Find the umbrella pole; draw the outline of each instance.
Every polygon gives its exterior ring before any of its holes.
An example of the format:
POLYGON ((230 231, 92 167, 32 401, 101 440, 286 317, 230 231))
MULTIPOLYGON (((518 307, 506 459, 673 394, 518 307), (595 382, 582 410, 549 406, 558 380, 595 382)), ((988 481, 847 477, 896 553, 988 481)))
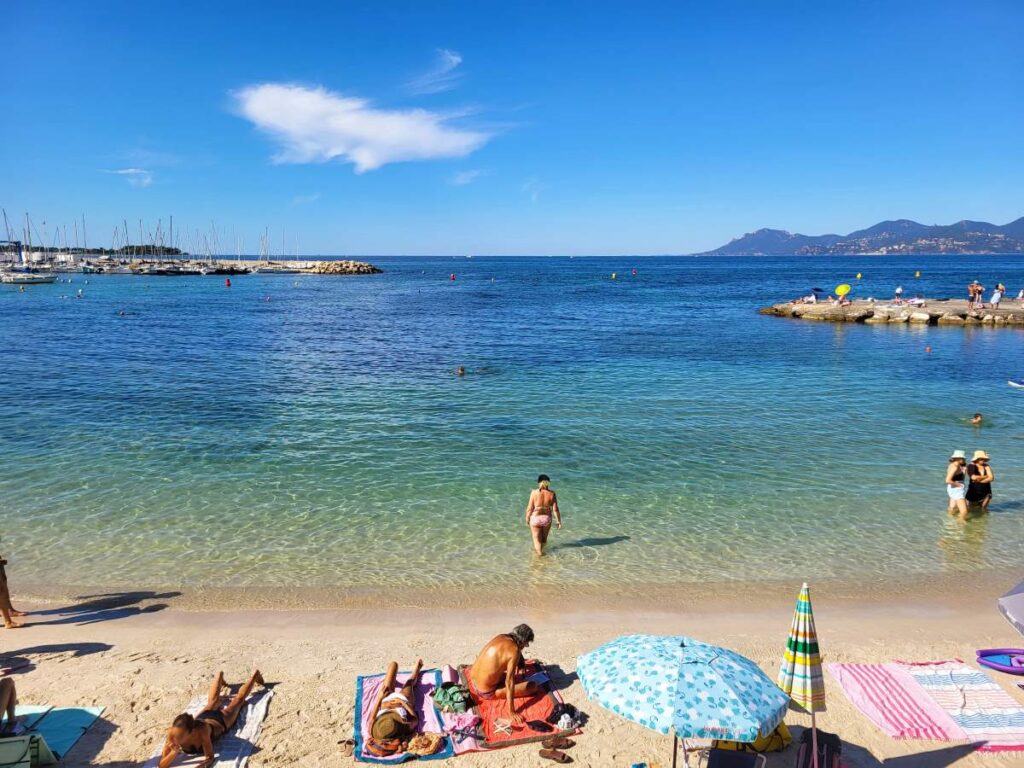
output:
POLYGON ((819 760, 816 729, 816 719, 815 714, 812 710, 812 730, 813 768, 819 768, 819 760))
POLYGON ((672 768, 677 768, 678 742, 678 738, 674 733, 673 738, 673 747, 672 768))

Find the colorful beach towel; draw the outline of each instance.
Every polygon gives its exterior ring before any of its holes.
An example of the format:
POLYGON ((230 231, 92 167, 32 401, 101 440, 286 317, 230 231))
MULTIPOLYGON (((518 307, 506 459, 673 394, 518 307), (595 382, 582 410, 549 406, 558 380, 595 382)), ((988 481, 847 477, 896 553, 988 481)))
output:
POLYGON ((980 743, 978 751, 1024 751, 1024 709, 1002 688, 985 673, 970 667, 958 660, 922 664, 900 663, 896 665, 912 678, 938 706, 942 708, 972 742, 980 743))
MULTIPOLYGON (((480 699, 467 681, 468 666, 461 666, 459 670, 461 683, 472 691, 475 706, 472 711, 480 717, 480 737, 474 746, 464 742, 465 746, 456 743, 456 753, 461 754, 468 751, 478 751, 539 742, 557 735, 571 735, 578 731, 558 731, 553 728, 548 731, 535 731, 528 727, 513 729, 504 726, 509 720, 509 712, 506 697, 502 694, 490 699, 480 699)), ((530 700, 516 699, 516 709, 528 723, 532 721, 546 721, 553 711, 555 706, 562 701, 560 695, 552 689, 550 677, 541 664, 528 668, 523 677, 539 683, 545 688, 545 693, 530 700)))
MULTIPOLYGON (((454 755, 451 738, 446 738, 441 749, 432 755, 420 757, 404 753, 381 758, 366 751, 366 742, 370 735, 372 708, 387 675, 382 673, 358 677, 356 683, 355 737, 356 744, 352 754, 356 760, 364 762, 394 764, 413 759, 426 760, 444 759, 454 755)), ((442 733, 444 729, 440 714, 434 706, 429 694, 442 683, 440 670, 422 670, 416 688, 415 701, 418 718, 417 732, 442 733)), ((408 680, 410 672, 398 674, 396 687, 401 687, 408 680)))
MULTIPOLYGON (((240 712, 234 727, 217 741, 214 746, 217 759, 213 768, 244 768, 258 739, 274 690, 266 689, 249 696, 240 712)), ((204 695, 192 700, 186 710, 190 714, 195 715, 204 710, 208 699, 204 695)), ((181 755, 175 765, 188 766, 200 763, 203 759, 203 755, 193 756, 181 755)), ((144 768, 157 768, 163 743, 162 741, 154 755, 145 763, 144 768)))
POLYGON ((902 666, 895 664, 830 663, 825 666, 853 704, 883 731, 894 738, 945 741, 966 741, 968 737, 964 730, 931 698, 902 666))

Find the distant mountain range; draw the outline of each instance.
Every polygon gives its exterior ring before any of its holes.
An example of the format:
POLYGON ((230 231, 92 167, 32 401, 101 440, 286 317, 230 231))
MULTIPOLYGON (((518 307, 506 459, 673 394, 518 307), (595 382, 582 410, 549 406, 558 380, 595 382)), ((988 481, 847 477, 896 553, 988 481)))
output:
POLYGON ((906 219, 882 222, 868 228, 845 235, 829 234, 813 236, 772 229, 762 229, 749 233, 707 253, 718 255, 843 255, 936 254, 991 254, 1024 253, 1024 216, 1012 222, 1001 226, 985 222, 964 220, 950 225, 925 225, 906 219))

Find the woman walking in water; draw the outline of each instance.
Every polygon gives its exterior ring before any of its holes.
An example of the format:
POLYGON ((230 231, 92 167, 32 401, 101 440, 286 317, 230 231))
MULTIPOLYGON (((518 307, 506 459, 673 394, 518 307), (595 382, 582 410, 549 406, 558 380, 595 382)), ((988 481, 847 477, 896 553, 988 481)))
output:
POLYGON ((950 516, 959 512, 959 520, 967 520, 968 512, 967 503, 965 499, 966 491, 966 476, 965 469, 966 461, 965 452, 961 450, 956 450, 949 459, 945 480, 947 487, 947 493, 949 500, 948 509, 950 516))
POLYGON ((980 506, 983 512, 987 512, 992 496, 991 484, 994 480, 994 473, 989 463, 989 456, 984 450, 976 450, 973 455, 971 463, 967 465, 966 471, 970 481, 965 498, 968 506, 980 506))
POLYGON ((531 493, 525 513, 526 524, 530 527, 535 551, 538 556, 543 555, 553 518, 559 530, 562 526, 561 517, 555 492, 550 489, 550 478, 544 474, 538 476, 538 488, 531 493))

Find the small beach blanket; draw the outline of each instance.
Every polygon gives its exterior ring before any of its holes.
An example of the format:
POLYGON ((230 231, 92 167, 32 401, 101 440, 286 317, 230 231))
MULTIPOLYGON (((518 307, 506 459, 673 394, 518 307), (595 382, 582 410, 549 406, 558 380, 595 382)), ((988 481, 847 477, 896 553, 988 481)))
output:
POLYGON ((28 732, 42 736, 50 750, 59 759, 63 758, 99 717, 104 711, 104 707, 54 707, 47 705, 18 705, 14 716, 24 718, 23 722, 28 732))
MULTIPOLYGON (((400 753, 386 757, 379 757, 366 751, 365 744, 370 735, 372 708, 386 677, 385 673, 357 677, 356 683, 355 746, 353 753, 355 759, 362 762, 394 764, 413 759, 432 760, 448 758, 454 755, 451 738, 446 738, 441 749, 432 755, 420 757, 405 753, 400 753)), ((416 688, 415 701, 418 717, 417 732, 443 733, 444 729, 441 716, 428 695, 443 682, 441 673, 438 669, 422 670, 416 688)), ((401 687, 409 678, 410 672, 397 675, 397 687, 401 687)))
MULTIPOLYGON (((216 756, 215 768, 244 768, 257 742, 274 690, 266 689, 250 695, 241 711, 234 727, 217 741, 214 745, 216 756)), ((207 701, 206 696, 198 696, 190 702, 186 710, 189 714, 196 715, 205 708, 207 701)), ((202 754, 195 756, 181 755, 175 765, 193 765, 203 761, 202 754)), ((144 768, 157 768, 163 744, 162 740, 154 755, 145 763, 144 768)))
MULTIPOLYGON (((578 731, 558 731, 553 728, 549 731, 539 732, 528 727, 508 730, 497 725, 499 721, 508 721, 510 716, 506 698, 503 694, 491 699, 480 699, 473 693, 475 705, 473 710, 480 718, 481 738, 464 740, 455 744, 456 754, 539 742, 557 735, 571 735, 578 731)), ((547 692, 531 700, 516 699, 516 710, 527 721, 546 721, 553 711, 555 706, 563 700, 551 685, 550 676, 542 665, 538 664, 526 670, 523 679, 531 679, 541 684, 547 692)), ((459 668, 460 683, 473 691, 468 684, 468 664, 459 668)))
POLYGON ((949 661, 929 663, 900 663, 896 665, 906 672, 926 693, 936 705, 946 712, 971 742, 980 742, 979 751, 1024 751, 1024 709, 1001 687, 984 672, 974 669, 959 661, 949 661))
POLYGON ((824 665, 854 705, 883 731, 893 738, 945 741, 966 741, 968 737, 962 728, 931 698, 902 666, 894 664, 831 663, 824 665))

